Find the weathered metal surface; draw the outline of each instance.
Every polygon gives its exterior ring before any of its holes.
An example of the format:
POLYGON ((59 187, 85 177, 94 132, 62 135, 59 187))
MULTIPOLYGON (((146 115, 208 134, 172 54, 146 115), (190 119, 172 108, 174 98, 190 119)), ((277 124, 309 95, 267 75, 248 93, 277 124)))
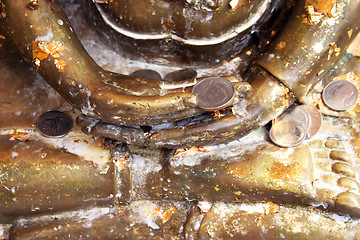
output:
POLYGON ((0 153, 1 163, 0 170, 1 174, 0 207, 0 219, 2 223, 11 221, 20 216, 48 213, 94 205, 109 205, 113 203, 116 193, 115 169, 113 163, 107 163, 110 156, 108 152, 91 145, 92 139, 74 133, 59 142, 50 140, 30 132, 13 130, 15 131, 0 136, 0 153))
MULTIPOLYGON (((112 150, 102 148, 102 138, 94 138, 82 134, 77 127, 66 138, 56 139, 44 138, 36 133, 35 126, 36 118, 43 112, 54 108, 68 111, 74 118, 80 113, 73 109, 56 93, 31 70, 25 67, 2 38, 0 44, 2 73, 0 77, 4 94, 0 94, 1 122, 0 151, 1 217, 0 236, 12 239, 65 238, 74 239, 82 238, 97 239, 270 239, 288 238, 335 239, 358 239, 360 222, 359 171, 360 144, 359 103, 354 107, 342 113, 332 111, 323 106, 317 97, 326 83, 340 78, 351 82, 360 90, 358 59, 347 52, 344 56, 349 60, 339 64, 329 72, 304 101, 318 107, 324 115, 323 125, 318 133, 295 148, 284 149, 275 146, 269 141, 267 128, 263 127, 243 138, 229 143, 175 150, 163 149, 151 149, 117 144, 109 140, 106 146, 112 150), (21 73, 22 69, 27 69, 25 74, 21 73)), ((272 85, 278 93, 270 96, 289 96, 262 106, 263 112, 269 115, 269 119, 274 118, 270 110, 283 101, 290 103, 292 98, 284 86, 275 82, 272 76, 261 71, 259 76, 266 76, 265 84, 272 85)), ((177 144, 193 137, 189 133, 189 138, 174 138, 177 144)), ((270 89, 266 88, 259 96, 268 97, 270 89)), ((259 120, 265 124, 268 118, 264 115, 259 120)), ((256 86, 262 86, 259 78, 256 86)), ((219 143, 223 139, 219 133, 219 143)), ((166 72, 158 71, 164 76, 166 72)))

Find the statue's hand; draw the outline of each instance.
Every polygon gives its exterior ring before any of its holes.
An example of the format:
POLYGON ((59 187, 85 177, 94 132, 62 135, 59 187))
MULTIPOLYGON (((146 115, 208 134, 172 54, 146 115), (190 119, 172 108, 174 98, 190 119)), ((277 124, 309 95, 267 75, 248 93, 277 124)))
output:
MULTIPOLYGON (((174 122, 200 114, 203 110, 198 107, 198 99, 186 89, 165 90, 158 80, 114 74, 99 67, 86 52, 70 26, 69 21, 57 1, 39 0, 34 2, 38 4, 35 8, 21 0, 2 0, 0 7, 0 33, 16 46, 25 59, 33 65, 49 84, 74 106, 86 114, 106 122, 101 126, 114 126, 109 124, 132 126, 152 126, 168 122, 174 122)), ((160 127, 147 133, 141 132, 143 140, 138 144, 153 147, 178 147, 226 142, 242 136, 249 131, 265 124, 278 115, 292 103, 295 95, 302 102, 314 85, 332 66, 339 58, 341 54, 330 54, 331 46, 336 45, 343 52, 359 31, 359 27, 356 25, 360 4, 358 0, 347 0, 342 3, 345 8, 336 8, 332 17, 335 21, 314 23, 305 21, 301 16, 306 16, 305 1, 298 1, 293 14, 276 42, 272 44, 268 52, 256 62, 262 67, 254 70, 247 79, 254 90, 252 95, 247 98, 240 115, 230 111, 226 112, 223 117, 216 118, 210 117, 201 121, 178 124, 172 128, 160 127)), ((96 130, 98 124, 92 124, 91 134, 106 136, 103 130, 96 130)), ((115 138, 130 144, 134 141, 117 137, 115 138)))
POLYGON ((240 82, 234 83, 237 90, 236 94, 238 97, 234 104, 222 110, 211 113, 185 118, 179 121, 173 121, 165 124, 136 127, 122 126, 104 122, 81 114, 77 119, 77 124, 82 128, 85 133, 117 140, 124 143, 146 146, 154 148, 179 148, 228 142, 244 135, 250 131, 264 125, 285 110, 294 100, 288 89, 281 84, 274 78, 260 68, 255 68, 252 72, 248 79, 250 83, 244 82, 240 82))

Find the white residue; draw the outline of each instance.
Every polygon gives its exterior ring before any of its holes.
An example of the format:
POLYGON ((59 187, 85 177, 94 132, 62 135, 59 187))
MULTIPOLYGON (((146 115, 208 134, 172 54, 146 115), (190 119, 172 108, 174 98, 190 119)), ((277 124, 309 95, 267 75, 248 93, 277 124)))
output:
POLYGON ((154 229, 160 229, 160 227, 156 224, 155 219, 156 221, 156 215, 154 214, 159 206, 156 204, 150 201, 145 204, 142 201, 132 202, 132 210, 133 214, 130 217, 132 221, 137 222, 142 222, 150 227, 154 229))
POLYGON ((323 51, 324 47, 322 42, 317 42, 319 43, 314 44, 313 49, 315 52, 320 53, 323 51))
POLYGON ((86 209, 75 211, 65 212, 61 214, 50 215, 46 215, 38 217, 30 218, 21 218, 17 221, 17 225, 22 226, 30 225, 39 222, 50 222, 54 220, 55 219, 70 219, 74 221, 83 222, 86 226, 86 222, 91 222, 95 220, 104 216, 109 216, 112 212, 116 210, 117 209, 106 208, 102 208, 94 207, 96 208, 86 209))
POLYGON ((12 152, 11 154, 12 158, 15 158, 19 156, 20 155, 16 152, 12 152))
POLYGON ((339 223, 339 222, 344 223, 351 222, 355 219, 352 218, 348 215, 339 215, 335 213, 334 212, 331 216, 331 218, 335 220, 335 221, 339 223))
POLYGON ((204 201, 202 201, 198 202, 198 205, 197 205, 203 213, 205 213, 209 211, 213 205, 213 203, 204 201))
MULTIPOLYGON (((88 88, 84 88, 86 89, 82 89, 82 91, 86 92, 87 96, 86 102, 81 105, 81 112, 87 115, 91 115, 93 114, 96 107, 96 105, 95 104, 90 102, 91 92, 88 88)), ((80 83, 79 85, 80 89, 82 86, 80 83)))
POLYGON ((139 153, 136 153, 132 154, 131 163, 132 176, 133 180, 133 185, 137 185, 137 184, 141 185, 145 184, 147 175, 152 172, 156 172, 161 171, 162 167, 158 162, 159 159, 158 150, 153 150, 153 152, 147 151, 148 154, 144 156, 139 153))
POLYGON ((185 82, 175 83, 171 84, 163 82, 162 83, 160 86, 162 90, 179 89, 188 87, 193 86, 197 83, 197 79, 191 79, 193 80, 189 80, 185 82))
POLYGON ((50 31, 49 30, 45 36, 39 36, 34 40, 39 41, 45 41, 50 42, 52 41, 54 36, 53 37, 53 32, 50 31))
POLYGON ((218 203, 215 203, 212 209, 212 212, 214 212, 219 215, 220 220, 221 219, 225 218, 230 214, 234 212, 244 211, 245 212, 249 214, 258 213, 263 214, 267 214, 269 211, 269 207, 271 207, 272 206, 266 203, 243 204, 231 204, 216 202, 218 203))
POLYGON ((278 148, 277 147, 278 151, 274 151, 274 149, 270 149, 273 151, 269 151, 265 153, 267 154, 274 158, 279 159, 285 159, 283 160, 291 159, 290 156, 291 155, 295 152, 295 148, 278 148))
POLYGON ((101 147, 96 144, 92 138, 86 135, 76 131, 72 131, 66 136, 62 138, 48 138, 44 137, 39 134, 36 136, 41 140, 49 144, 56 148, 64 148, 69 152, 79 156, 83 158, 83 159, 87 161, 91 161, 98 165, 99 168, 104 169, 106 168, 106 164, 110 161, 110 152, 101 147))
POLYGON ((342 141, 346 141, 347 140, 352 139, 351 133, 347 127, 340 123, 340 124, 336 122, 337 118, 333 117, 328 117, 323 115, 323 123, 318 133, 311 138, 311 140, 323 140, 332 138, 333 139, 337 139, 342 141))
POLYGON ((20 110, 15 112, 14 111, 14 115, 18 116, 21 115, 22 112, 20 110))
POLYGON ((8 239, 9 235, 8 237, 9 233, 9 230, 12 225, 8 224, 0 224, 0 239, 8 239))
POLYGON ((321 207, 325 209, 327 209, 328 205, 327 203, 319 201, 315 202, 316 201, 308 203, 311 204, 309 205, 315 208, 321 207))
POLYGON ((207 146, 199 148, 181 149, 177 150, 174 157, 170 161, 171 166, 175 168, 182 165, 192 167, 201 164, 201 161, 205 159, 221 159, 228 162, 241 160, 241 156, 248 151, 254 151, 259 146, 266 143, 264 137, 267 131, 265 127, 263 127, 253 131, 249 134, 241 139, 237 140, 224 144, 215 145, 207 146))

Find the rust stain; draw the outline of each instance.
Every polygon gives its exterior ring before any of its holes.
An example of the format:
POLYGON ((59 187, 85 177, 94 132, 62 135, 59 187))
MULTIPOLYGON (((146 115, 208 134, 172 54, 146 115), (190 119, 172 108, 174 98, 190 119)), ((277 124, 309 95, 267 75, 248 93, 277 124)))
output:
POLYGON ((164 30, 171 30, 172 27, 174 27, 174 23, 172 19, 168 18, 169 19, 166 19, 164 24, 163 25, 164 30))
POLYGON ((330 60, 333 53, 335 53, 335 55, 336 57, 340 55, 341 51, 341 48, 337 47, 336 43, 331 43, 330 46, 329 53, 328 51, 328 56, 327 60, 330 60))
POLYGON ((320 22, 322 18, 327 19, 333 17, 331 13, 336 4, 336 0, 307 0, 305 5, 306 11, 307 9, 308 14, 306 17, 304 14, 304 18, 302 22, 308 24, 316 24, 320 22))
POLYGON ((167 222, 176 211, 176 208, 173 206, 170 207, 170 208, 166 210, 160 215, 160 219, 161 219, 163 224, 167 222))
POLYGON ((300 174, 301 165, 297 162, 286 165, 280 162, 274 162, 270 170, 268 168, 269 172, 269 175, 271 179, 277 180, 292 181, 299 182, 301 178, 300 179, 299 172, 300 174))
POLYGON ((360 140, 359 136, 360 138, 359 134, 360 135, 359 133, 355 133, 355 140, 353 141, 353 145, 356 146, 356 150, 355 153, 356 157, 360 158, 360 140))
POLYGON ((217 110, 213 112, 214 117, 217 119, 221 119, 221 114, 219 110, 217 110))
POLYGON ((12 141, 23 141, 21 142, 27 141, 31 139, 31 135, 30 134, 26 132, 22 132, 15 129, 11 132, 7 134, 12 137, 9 139, 12 141))
POLYGON ((38 58, 41 60, 43 60, 48 57, 51 56, 56 59, 59 59, 60 57, 61 52, 65 50, 67 48, 60 43, 61 42, 53 41, 50 42, 46 41, 33 41, 33 58, 38 58))
POLYGON ((319 13, 325 14, 330 16, 333 8, 336 4, 336 0, 307 0, 306 2, 306 6, 313 6, 315 11, 319 13))
POLYGON ((38 163, 36 163, 36 167, 34 168, 38 171, 41 170, 42 164, 38 163))
POLYGON ((159 207, 155 208, 153 214, 151 215, 155 216, 159 215, 159 214, 161 210, 161 209, 162 208, 159 207))
POLYGON ((4 11, 5 7, 5 4, 1 1, 0 0, 1 7, 2 13, 1 11, 0 17, 2 18, 6 18, 6 12, 4 11))
POLYGON ((280 50, 286 47, 286 42, 282 41, 281 41, 276 45, 276 49, 280 50))
POLYGON ((122 158, 117 159, 118 163, 118 170, 121 171, 126 164, 126 161, 125 157, 120 157, 122 158))
POLYGON ((39 6, 38 0, 30 0, 30 1, 27 6, 28 6, 28 8, 32 9, 30 10, 35 10, 39 9, 40 5, 39 6))
POLYGON ((167 222, 176 211, 176 208, 173 206, 170 207, 170 208, 162 212, 161 213, 161 208, 159 207, 155 208, 153 214, 151 214, 155 217, 159 217, 161 220, 163 224, 167 222))
POLYGON ((189 154, 195 154, 199 152, 201 153, 205 153, 209 151, 203 147, 194 146, 190 148, 178 149, 175 153, 175 154, 173 158, 175 160, 177 160, 183 157, 184 157, 189 154))
POLYGON ((246 163, 242 163, 240 167, 232 168, 230 166, 229 173, 232 175, 240 177, 245 176, 250 176, 252 172, 253 169, 252 166, 246 163))
POLYGON ((57 70, 58 68, 60 72, 65 72, 66 62, 62 60, 58 59, 55 59, 54 62, 56 66, 57 70))
POLYGON ((268 202, 266 203, 267 207, 268 213, 277 213, 281 210, 280 209, 279 205, 276 204, 272 202, 268 202))
POLYGON ((47 42, 49 41, 33 41, 33 57, 35 64, 39 69, 40 65, 40 62, 45 59, 51 56, 54 58, 54 63, 56 67, 60 72, 65 72, 66 62, 62 60, 60 60, 60 57, 62 53, 66 48, 62 43, 55 41, 47 42))

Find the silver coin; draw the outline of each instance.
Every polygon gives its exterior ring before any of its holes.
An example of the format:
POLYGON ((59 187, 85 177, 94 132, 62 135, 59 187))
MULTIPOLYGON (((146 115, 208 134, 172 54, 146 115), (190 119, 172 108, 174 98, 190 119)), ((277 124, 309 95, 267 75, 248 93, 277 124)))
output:
POLYGON ((73 121, 71 117, 65 113, 57 110, 52 110, 44 113, 40 115, 37 121, 37 129, 44 135, 48 137, 60 137, 64 136, 69 133, 73 126, 73 121))
POLYGON ((232 103, 235 96, 235 88, 233 84, 228 80, 224 78, 216 77, 206 78, 202 80, 195 85, 192 90, 192 94, 196 95, 198 102, 198 106, 202 109, 208 111, 213 111, 222 109, 228 106, 232 103))
POLYGON ((314 136, 319 130, 321 128, 322 124, 322 116, 318 109, 316 107, 309 105, 301 105, 300 107, 304 109, 309 113, 310 117, 310 123, 311 123, 308 131, 307 132, 307 136, 310 137, 314 136))
POLYGON ((351 83, 347 81, 343 80, 338 80, 330 83, 325 87, 322 93, 322 97, 325 104, 330 108, 337 111, 343 111, 348 109, 352 107, 356 104, 358 97, 358 92, 356 87, 351 83))
POLYGON ((311 124, 311 118, 310 113, 300 106, 298 106, 293 109, 294 110, 288 111, 279 116, 275 121, 275 123, 281 121, 286 121, 284 120, 292 121, 296 121, 303 125, 304 129, 306 133, 309 131, 311 124))
POLYGON ((304 128, 303 125, 296 121, 286 120, 284 121, 280 121, 271 127, 269 135, 271 140, 277 145, 283 147, 294 147, 302 143, 306 137, 306 133, 304 128))

